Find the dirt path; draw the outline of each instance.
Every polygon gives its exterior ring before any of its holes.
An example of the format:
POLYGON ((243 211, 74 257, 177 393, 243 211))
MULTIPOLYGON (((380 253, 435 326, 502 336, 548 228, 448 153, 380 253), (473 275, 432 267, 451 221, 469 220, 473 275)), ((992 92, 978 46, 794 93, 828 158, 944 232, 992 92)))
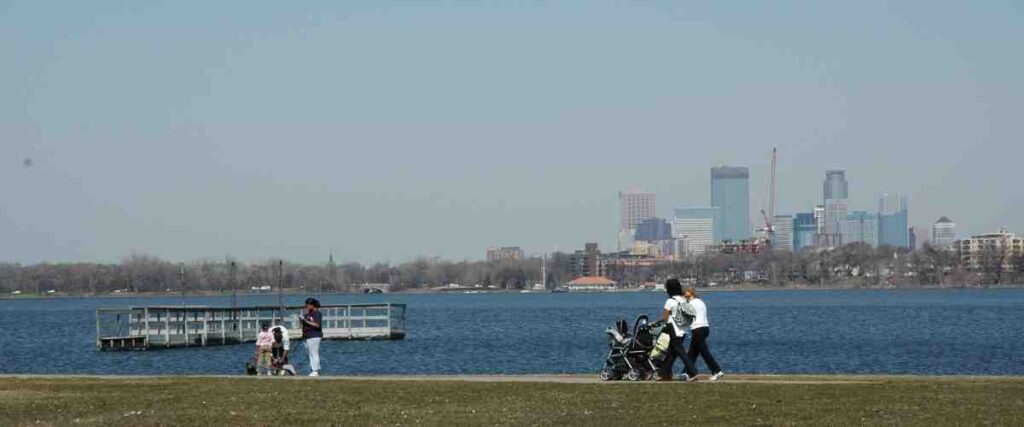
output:
MULTIPOLYGON (((627 381, 603 382, 595 375, 455 375, 393 376, 345 376, 328 378, 343 380, 379 380, 402 381, 453 381, 476 382, 511 382, 572 384, 625 383, 631 383, 627 381)), ((759 383, 792 384, 878 384, 885 382, 884 378, 872 377, 840 376, 832 377, 756 375, 730 375, 723 378, 722 383, 759 383)), ((714 383, 707 381, 707 376, 699 376, 697 383, 714 383)), ((658 382, 649 381, 642 383, 650 384, 658 382)), ((673 381, 674 384, 682 381, 673 381)))
MULTIPOLYGON (((305 380, 328 381, 425 381, 511 383, 595 384, 632 384, 626 380, 607 382, 601 381, 596 374, 544 374, 522 375, 434 375, 326 376, 314 379, 303 376, 269 378, 234 375, 156 376, 81 375, 34 375, 0 374, 0 380, 17 378, 40 379, 57 379, 70 378, 108 380, 115 380, 203 378, 249 378, 263 380, 305 380)), ((1021 379, 1018 377, 930 376, 840 375, 775 375, 727 374, 721 383, 816 385, 843 384, 882 384, 889 381, 924 380, 945 381, 1021 379)), ((696 383, 711 384, 718 384, 707 381, 707 375, 701 375, 696 383)), ((643 384, 655 384, 659 382, 649 381, 643 384)), ((681 380, 671 382, 681 384, 681 380)))

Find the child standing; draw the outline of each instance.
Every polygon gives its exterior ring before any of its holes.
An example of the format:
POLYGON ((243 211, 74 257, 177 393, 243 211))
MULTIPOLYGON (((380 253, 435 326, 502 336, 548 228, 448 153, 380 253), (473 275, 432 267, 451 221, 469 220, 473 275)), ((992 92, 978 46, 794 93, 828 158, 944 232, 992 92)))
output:
POLYGON ((270 375, 271 371, 271 364, 272 348, 274 340, 273 334, 269 330, 269 325, 265 322, 261 324, 261 332, 258 334, 256 342, 256 354, 258 375, 270 375))

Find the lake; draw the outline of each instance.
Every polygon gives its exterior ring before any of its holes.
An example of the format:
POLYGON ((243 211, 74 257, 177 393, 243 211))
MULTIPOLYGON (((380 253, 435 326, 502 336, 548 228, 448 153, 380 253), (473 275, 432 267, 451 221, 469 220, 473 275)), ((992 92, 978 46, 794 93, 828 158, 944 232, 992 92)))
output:
MULTIPOLYGON (((706 292, 704 298, 709 308, 711 349, 727 373, 792 373, 1024 375, 1024 289, 991 290, 785 291, 706 292)), ((658 315, 665 298, 662 292, 641 293, 324 295, 322 303, 394 302, 407 304, 407 339, 399 341, 325 341, 321 347, 324 374, 474 374, 597 373, 608 348, 603 330, 622 317, 631 322, 638 314, 658 315)), ((180 297, 0 300, 0 373, 35 374, 240 374, 253 349, 251 344, 215 347, 128 352, 101 352, 95 349, 95 308, 182 303, 180 297)), ((277 304, 275 295, 245 295, 239 305, 277 304)), ((228 297, 187 297, 187 304, 231 305, 228 297)), ((302 344, 293 345, 293 361, 303 373, 307 366, 302 344)), ((289 297, 288 304, 299 304, 305 296, 289 297)))

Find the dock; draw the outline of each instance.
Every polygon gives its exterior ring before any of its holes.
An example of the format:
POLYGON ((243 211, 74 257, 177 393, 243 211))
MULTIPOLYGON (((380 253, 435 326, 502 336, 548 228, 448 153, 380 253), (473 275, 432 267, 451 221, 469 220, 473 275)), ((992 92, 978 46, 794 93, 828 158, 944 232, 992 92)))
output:
MULTIPOLYGON (((264 321, 272 325, 284 325, 288 330, 290 340, 301 340, 301 329, 297 317, 304 306, 285 306, 215 307, 182 305, 178 306, 153 306, 122 308, 101 308, 96 310, 96 345, 99 350, 140 350, 227 345, 254 342, 264 321)), ((319 308, 323 318, 322 327, 325 340, 400 340, 405 338, 405 304, 346 304, 324 305, 319 308)))

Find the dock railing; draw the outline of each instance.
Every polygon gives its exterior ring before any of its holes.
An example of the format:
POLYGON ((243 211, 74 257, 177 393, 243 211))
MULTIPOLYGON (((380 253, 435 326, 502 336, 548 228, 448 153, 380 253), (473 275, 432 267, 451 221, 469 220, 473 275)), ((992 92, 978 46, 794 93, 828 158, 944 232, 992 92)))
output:
MULTIPOLYGON (((235 308, 198 306, 148 306, 116 309, 105 308, 97 309, 96 316, 97 347, 102 350, 132 350, 234 344, 255 341, 261 324, 282 325, 287 328, 291 339, 301 339, 301 328, 297 319, 303 307, 256 306, 235 308)), ((403 339, 405 335, 405 304, 334 304, 321 306, 324 339, 356 340, 363 339, 403 339)))

